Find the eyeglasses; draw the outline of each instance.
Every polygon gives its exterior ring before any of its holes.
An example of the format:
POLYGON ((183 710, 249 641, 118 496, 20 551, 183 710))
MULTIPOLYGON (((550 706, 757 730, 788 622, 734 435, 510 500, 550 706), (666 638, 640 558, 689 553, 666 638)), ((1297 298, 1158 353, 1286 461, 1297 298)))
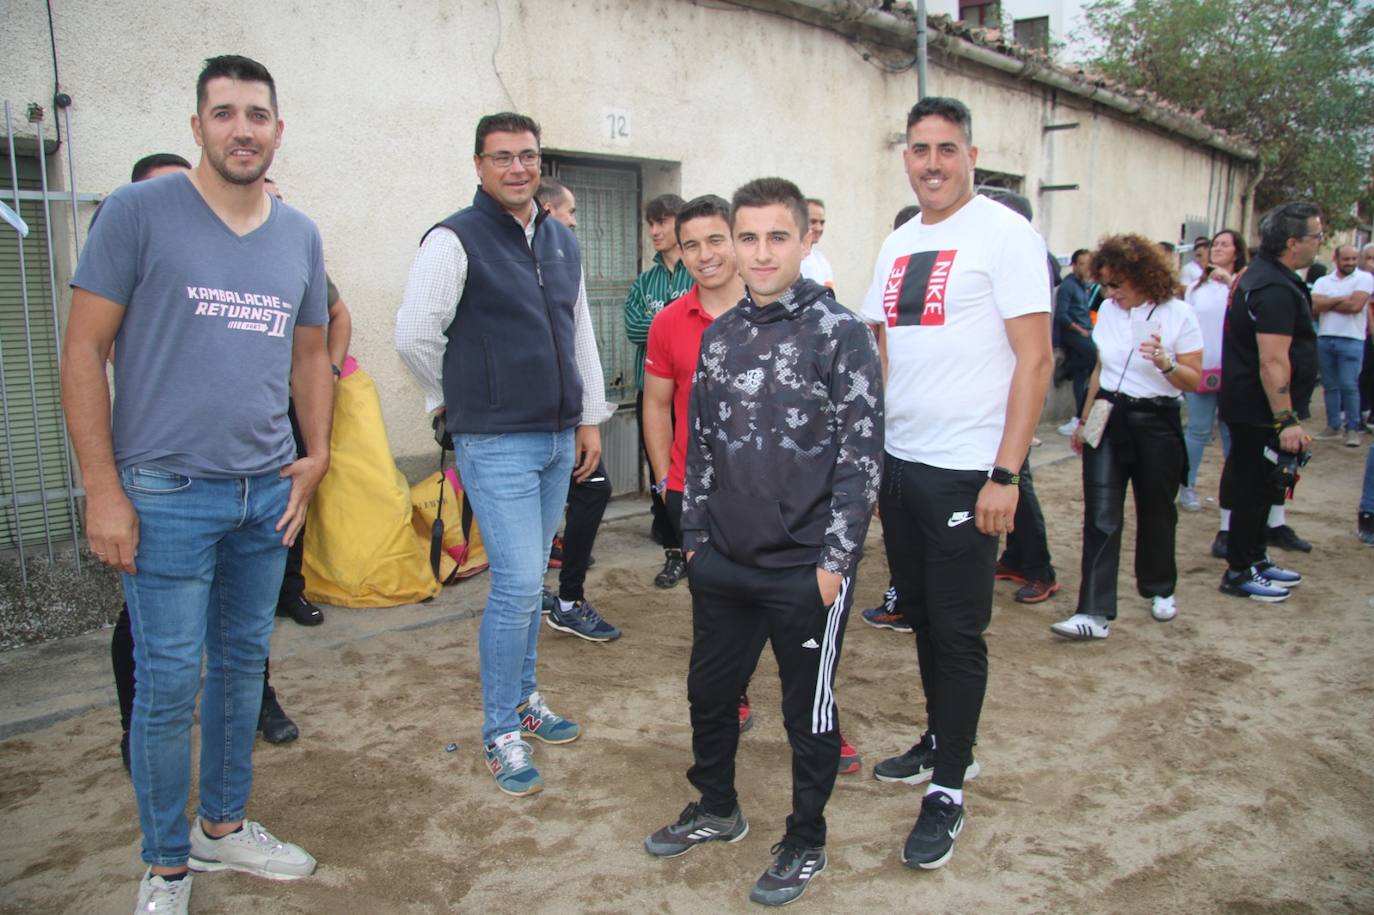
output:
POLYGON ((504 170, 510 168, 517 158, 522 165, 528 167, 535 167, 540 161, 541 155, 539 151, 533 150, 526 150, 515 154, 505 151, 500 151, 493 153, 483 153, 478 157, 488 159, 495 168, 504 170))
POLYGON ((1321 232, 1305 234, 1299 237, 1306 239, 1314 239, 1320 242, 1325 240, 1326 236, 1324 231, 1321 232))

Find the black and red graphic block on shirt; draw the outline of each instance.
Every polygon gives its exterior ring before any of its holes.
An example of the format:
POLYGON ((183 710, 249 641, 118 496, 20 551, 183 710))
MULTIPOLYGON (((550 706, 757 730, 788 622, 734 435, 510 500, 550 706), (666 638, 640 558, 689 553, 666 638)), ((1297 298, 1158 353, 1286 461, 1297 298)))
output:
POLYGON ((883 306, 887 327, 910 326, 942 326, 945 322, 946 289, 957 251, 952 250, 918 252, 896 258, 884 288, 883 306))

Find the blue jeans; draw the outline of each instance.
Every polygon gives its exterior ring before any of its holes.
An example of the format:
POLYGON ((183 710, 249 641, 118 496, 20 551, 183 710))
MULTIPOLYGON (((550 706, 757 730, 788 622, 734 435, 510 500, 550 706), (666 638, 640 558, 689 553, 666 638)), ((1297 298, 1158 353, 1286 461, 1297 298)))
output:
MULTIPOLYGON (((1217 410, 1217 393, 1185 393, 1188 418, 1185 434, 1186 447, 1189 464, 1187 483, 1188 488, 1194 488, 1205 449, 1210 440, 1217 410)), ((1219 423, 1223 460, 1230 452, 1230 433, 1226 423, 1219 423)))
POLYGON ((121 470, 121 482, 140 520, 135 574, 122 576, 134 640, 136 690, 130 730, 131 772, 143 835, 142 859, 150 865, 181 866, 189 856, 189 825, 185 816, 190 784, 191 730, 203 654, 208 658, 201 707, 201 747, 198 813, 208 822, 225 823, 243 818, 251 787, 253 747, 262 698, 263 676, 287 551, 274 527, 286 508, 291 482, 274 474, 240 479, 193 479, 146 464, 121 470))
POLYGON ((483 741, 489 745, 499 736, 519 729, 516 706, 537 689, 535 672, 540 621, 540 598, 549 549, 567 498, 574 459, 574 433, 571 429, 556 433, 454 434, 455 456, 461 479, 476 516, 490 563, 490 591, 479 633, 480 672, 484 704, 483 741))
POLYGON ((1364 349, 1362 340, 1332 335, 1318 336, 1318 350, 1320 374, 1323 387, 1328 427, 1338 429, 1342 427, 1342 413, 1345 418, 1344 427, 1348 430, 1360 427, 1358 380, 1362 364, 1364 349))

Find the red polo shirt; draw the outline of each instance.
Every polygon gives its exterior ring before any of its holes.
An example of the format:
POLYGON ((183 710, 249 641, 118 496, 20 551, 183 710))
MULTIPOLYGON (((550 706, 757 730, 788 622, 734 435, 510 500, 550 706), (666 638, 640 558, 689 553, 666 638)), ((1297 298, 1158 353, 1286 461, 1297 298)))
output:
POLYGON ((653 320, 649 331, 644 371, 657 377, 670 380, 674 383, 673 406, 675 421, 667 488, 682 493, 684 483, 690 385, 697 365, 700 343, 704 330, 714 319, 702 309, 695 284, 690 290, 664 308, 653 320))

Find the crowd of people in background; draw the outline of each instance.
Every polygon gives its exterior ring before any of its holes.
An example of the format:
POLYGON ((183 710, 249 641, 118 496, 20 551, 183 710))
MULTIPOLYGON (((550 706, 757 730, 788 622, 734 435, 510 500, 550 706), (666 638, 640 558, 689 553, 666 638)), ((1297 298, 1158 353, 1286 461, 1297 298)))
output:
MULTIPOLYGON (((1234 229, 1196 240, 1181 271, 1172 247, 1126 232, 1073 252, 1064 278, 1019 195, 975 193, 973 115, 959 100, 932 97, 907 113, 903 162, 918 205, 903 208, 877 254, 866 296, 847 308, 835 299, 833 266, 818 245, 826 230, 826 205, 783 178, 755 178, 726 196, 656 197, 644 208, 654 263, 633 282, 624 309, 625 336, 633 346, 639 444, 648 469, 653 537, 665 550, 655 587, 689 582, 694 641, 683 664, 692 738, 687 780, 698 797, 643 842, 657 859, 743 838, 750 828, 734 786, 737 743, 754 718, 747 691, 763 648, 771 642, 782 686, 781 714, 792 753, 792 810, 749 897, 765 906, 794 902, 827 865, 826 809, 837 775, 861 769, 859 753, 841 734, 839 662, 868 527, 878 509, 890 578, 883 603, 861 614, 873 626, 911 635, 926 714, 912 746, 873 767, 880 782, 924 786, 899 858, 916 870, 946 865, 962 830, 990 664, 986 642, 996 580, 1017 582, 1016 602, 1042 603, 1060 591, 1028 459, 1060 349, 1075 411, 1060 429, 1083 460, 1082 570, 1075 613, 1049 627, 1063 639, 1105 640, 1115 619, 1127 488, 1135 500, 1135 586, 1161 624, 1178 616, 1177 512, 1199 512, 1198 471, 1220 420, 1221 593, 1269 603, 1287 599, 1303 576, 1270 560, 1268 546, 1310 552, 1282 513, 1314 441, 1303 428, 1320 377, 1327 423, 1314 440, 1359 447, 1369 430, 1373 247, 1338 246, 1330 274, 1314 264, 1325 234, 1316 209, 1292 202, 1262 215, 1255 252, 1234 229)), ((211 58, 198 79, 193 133, 201 161, 152 155, 102 204, 76 271, 62 370, 65 408, 86 485, 88 539, 95 556, 122 572, 126 606, 111 646, 124 730, 120 748, 138 801, 145 864, 136 912, 187 912, 193 873, 230 869, 282 880, 311 875, 316 859, 247 818, 255 730, 274 743, 299 736, 271 689, 267 654, 274 615, 322 624, 300 581, 300 535, 313 489, 329 470, 332 388, 348 350, 352 318, 326 274, 320 234, 267 177, 282 128, 271 74, 247 57, 211 58), (192 717, 206 654, 198 815, 188 825, 192 717), (112 408, 104 364, 112 358, 119 395, 112 408)), ((593 642, 621 637, 584 593, 594 541, 611 494, 598 427, 612 415, 588 302, 573 190, 541 172, 541 128, 530 116, 502 111, 477 122, 472 160, 478 183, 472 202, 436 223, 422 236, 396 314, 395 345, 452 448, 491 563, 478 641, 483 759, 499 791, 522 798, 545 789, 530 741, 569 745, 584 728, 552 708, 537 679, 542 626, 593 642), (559 570, 557 590, 542 587, 549 567, 559 570)), ((1370 447, 1357 523, 1360 540, 1374 545, 1374 447, 1370 447)))

